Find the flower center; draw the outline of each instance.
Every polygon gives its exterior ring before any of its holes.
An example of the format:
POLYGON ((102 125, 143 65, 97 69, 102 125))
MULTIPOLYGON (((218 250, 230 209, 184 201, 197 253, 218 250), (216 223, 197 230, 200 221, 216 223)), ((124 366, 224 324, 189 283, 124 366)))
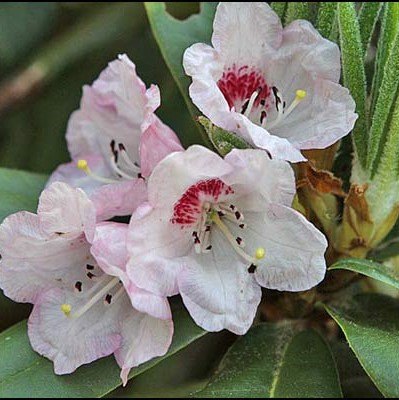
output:
POLYGON ((62 304, 60 308, 64 315, 70 318, 80 318, 88 311, 102 300, 105 307, 111 306, 111 305, 116 303, 125 292, 124 288, 119 278, 113 277, 103 273, 101 276, 97 276, 94 272, 95 266, 87 263, 86 267, 87 271, 86 276, 88 280, 87 282, 77 281, 74 286, 74 290, 77 296, 81 296, 84 304, 75 310, 74 311, 71 304, 66 303, 62 304), (95 284, 90 287, 86 290, 85 286, 89 286, 89 281, 91 281, 95 281, 95 284))
MULTIPOLYGON (((135 174, 138 178, 142 178, 139 165, 131 160, 124 145, 121 143, 119 143, 117 148, 115 140, 111 140, 110 145, 111 153, 109 159, 109 165, 111 169, 116 175, 118 178, 122 179, 131 180, 135 179, 135 174)), ((120 181, 117 179, 104 177, 93 172, 90 168, 86 159, 80 159, 77 163, 77 168, 80 169, 93 179, 99 182, 107 184, 117 183, 120 181)))
POLYGON ((192 233, 194 249, 197 254, 212 252, 211 233, 213 228, 218 229, 224 236, 233 249, 249 266, 248 271, 253 273, 259 260, 263 259, 265 255, 265 249, 262 247, 257 247, 254 254, 251 255, 244 251, 245 244, 244 239, 240 236, 235 236, 230 230, 225 221, 235 224, 240 230, 245 230, 247 226, 244 222, 244 217, 243 213, 239 211, 237 207, 229 201, 229 197, 234 194, 234 190, 219 179, 215 178, 198 182, 187 190, 175 205, 171 223, 180 225, 182 228, 193 227, 192 233))
POLYGON ((234 64, 233 67, 227 68, 217 83, 227 102, 230 109, 243 114, 253 122, 261 126, 266 129, 271 129, 279 125, 288 117, 307 95, 306 91, 302 89, 297 90, 294 99, 290 105, 287 104, 277 87, 268 85, 262 73, 254 68, 248 66, 238 67, 234 64), (275 105, 276 111, 271 108, 273 103, 275 105))

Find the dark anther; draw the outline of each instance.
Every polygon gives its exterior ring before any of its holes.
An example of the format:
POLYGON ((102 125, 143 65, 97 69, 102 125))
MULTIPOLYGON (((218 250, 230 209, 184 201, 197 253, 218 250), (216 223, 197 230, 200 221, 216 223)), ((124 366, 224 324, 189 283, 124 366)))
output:
POLYGON ((255 271, 257 267, 257 266, 253 264, 252 263, 248 269, 248 273, 253 274, 255 271))
POLYGON ((126 151, 126 149, 124 145, 122 144, 124 143, 119 143, 118 146, 120 151, 126 151))
POLYGON ((88 270, 94 270, 95 267, 94 266, 90 264, 86 264, 87 271, 88 270))
POLYGON ((240 237, 236 237, 236 241, 238 245, 241 245, 242 241, 242 238, 240 237))
POLYGON ((219 217, 223 217, 225 214, 226 213, 222 211, 218 211, 218 215, 219 217))
POLYGON ((260 119, 260 123, 262 124, 264 120, 267 116, 266 110, 265 112, 264 109, 261 113, 260 119))
POLYGON ((239 220, 241 217, 241 213, 238 211, 236 211, 235 214, 236 219, 239 220))
POLYGON ((108 304, 111 304, 112 296, 111 294, 107 294, 105 298, 105 302, 108 304))
POLYGON ((207 250, 211 250, 212 249, 212 245, 210 245, 205 249, 207 250))
POLYGON ((266 101, 265 99, 261 99, 260 102, 260 103, 263 107, 264 105, 265 107, 266 101))
POLYGON ((238 226, 242 229, 246 228, 245 227, 245 224, 243 224, 245 223, 241 224, 238 226))
POLYGON ((79 292, 83 291, 82 290, 82 282, 78 281, 75 283, 75 289, 79 292))
POLYGON ((247 99, 244 103, 242 107, 241 112, 243 114, 245 113, 248 107, 249 103, 249 99, 247 99))
POLYGON ((89 279, 91 279, 96 276, 92 273, 90 272, 89 272, 86 274, 89 279))

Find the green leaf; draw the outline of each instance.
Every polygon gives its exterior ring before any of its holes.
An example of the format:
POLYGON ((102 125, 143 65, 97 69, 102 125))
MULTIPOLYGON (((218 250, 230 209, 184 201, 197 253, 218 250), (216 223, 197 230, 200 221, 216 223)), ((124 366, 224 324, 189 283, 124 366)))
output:
POLYGON ((244 336, 239 338, 226 354, 214 376, 203 390, 195 394, 195 397, 264 397, 268 398, 305 397, 342 397, 336 367, 329 348, 325 341, 313 330, 300 331, 295 325, 287 323, 283 325, 262 324, 253 328, 244 336))
POLYGON ((220 155, 225 156, 232 150, 236 148, 239 149, 247 149, 252 147, 245 141, 232 132, 227 131, 212 124, 210 120, 202 116, 198 117, 198 121, 204 128, 209 138, 213 145, 220 155))
MULTIPOLYGON (((147 2, 145 5, 152 30, 166 63, 172 74, 186 102, 191 114, 195 117, 199 113, 194 107, 188 95, 188 88, 191 80, 185 75, 182 64, 183 54, 186 49, 193 44, 198 42, 205 43, 210 43, 212 31, 212 25, 217 3, 207 2, 201 3, 201 11, 198 15, 194 15, 183 21, 179 21, 166 12, 166 6, 164 2, 147 2)), ((209 143, 208 139, 201 128, 197 126, 205 142, 209 143)))
POLYGON ((398 72, 399 68, 399 32, 393 42, 384 69, 382 80, 377 99, 371 125, 369 143, 369 150, 367 162, 367 167, 373 177, 377 169, 380 156, 386 142, 389 118, 396 98, 399 84, 399 76, 398 72))
POLYGON ((29 2, 4 2, 0 4, 0 67, 3 68, 11 66, 20 60, 44 39, 54 26, 56 21, 57 11, 57 4, 53 2, 41 2, 37 3, 29 2))
MULTIPOLYGON (((26 322, 22 322, 0 334, 0 398, 9 397, 84 397, 100 397, 104 396, 121 385, 119 375, 120 371, 113 357, 109 357, 97 361, 89 365, 80 367, 75 373, 67 376, 56 376, 53 371, 52 363, 34 352, 31 348, 27 337, 26 322)), ((154 359, 132 370, 128 378, 136 376, 156 365, 161 361, 171 356, 206 334, 207 333, 194 324, 187 312, 181 307, 174 312, 175 332, 173 342, 169 351, 165 356, 154 359)))
POLYGON ((18 211, 24 210, 34 212, 37 206, 39 196, 45 184, 48 177, 44 175, 10 169, 0 168, 0 223, 7 216, 18 211))
POLYGON ((317 23, 316 26, 321 35, 326 38, 331 40, 332 30, 334 23, 336 19, 337 9, 337 2, 321 2, 319 8, 317 19, 317 23))
POLYGON ((383 264, 377 263, 372 261, 361 259, 344 259, 346 260, 341 260, 332 265, 328 270, 336 270, 341 269, 350 271, 362 274, 371 278, 390 285, 398 289, 399 289, 399 276, 390 268, 383 264))
POLYGON ((287 4, 287 2, 272 2, 270 5, 273 10, 274 10, 281 20, 283 23, 287 4))
POLYGON ((384 261, 395 256, 399 255, 399 221, 397 221, 395 225, 381 244, 371 252, 370 257, 373 260, 380 262, 384 261))
POLYGON ((359 18, 360 34, 364 53, 365 55, 372 37, 383 3, 381 2, 363 2, 361 8, 359 12, 359 18))
POLYGON ((385 397, 399 397, 399 382, 398 378, 399 364, 399 300, 376 294, 363 294, 355 297, 352 302, 344 307, 332 306, 326 306, 326 310, 341 328, 351 348, 354 352, 362 366, 375 384, 385 397))
POLYGON ((399 2, 384 2, 384 10, 382 14, 381 26, 377 49, 377 52, 375 64, 375 69, 372 87, 372 105, 371 109, 374 110, 382 80, 385 66, 389 53, 390 49, 398 31, 399 23, 399 2))
POLYGON ((353 131, 353 136, 354 146, 358 160, 363 167, 366 165, 368 136, 367 116, 366 107, 366 78, 363 60, 363 52, 361 40, 359 23, 356 14, 354 3, 350 2, 339 2, 337 7, 338 13, 339 30, 344 84, 350 91, 356 103, 356 111, 359 116, 353 131))
POLYGON ((293 21, 296 20, 301 19, 310 20, 310 16, 309 3, 307 2, 288 2, 287 4, 287 8, 285 20, 285 25, 287 25, 293 21))

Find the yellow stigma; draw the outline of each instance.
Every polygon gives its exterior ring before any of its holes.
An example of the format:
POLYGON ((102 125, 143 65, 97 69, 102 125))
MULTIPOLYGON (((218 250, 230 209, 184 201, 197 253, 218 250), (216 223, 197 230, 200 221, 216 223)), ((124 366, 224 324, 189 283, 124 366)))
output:
POLYGON ((62 304, 61 307, 61 311, 67 316, 69 316, 71 312, 72 307, 71 306, 70 304, 62 304))
POLYGON ((297 90, 296 93, 296 98, 299 100, 303 100, 307 95, 307 94, 306 90, 297 90))
POLYGON ((76 165, 78 169, 85 171, 87 171, 89 167, 88 168, 88 164, 86 160, 82 159, 78 160, 78 161, 76 165))
POLYGON ((255 256, 256 259, 259 260, 263 259, 265 256, 265 249, 262 247, 260 247, 256 249, 255 256))

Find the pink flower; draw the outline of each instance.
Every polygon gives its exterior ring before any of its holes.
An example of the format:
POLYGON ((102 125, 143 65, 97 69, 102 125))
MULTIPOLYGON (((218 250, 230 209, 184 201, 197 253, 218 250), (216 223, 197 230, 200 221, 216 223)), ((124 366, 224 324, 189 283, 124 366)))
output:
POLYGON ((327 245, 325 237, 299 213, 291 208, 295 190, 294 173, 287 162, 269 159, 265 151, 257 150, 234 150, 223 159, 214 153, 201 146, 193 146, 184 152, 175 153, 168 156, 156 166, 148 182, 148 203, 139 207, 133 215, 130 223, 127 245, 131 257, 127 265, 128 277, 139 287, 161 296, 170 296, 180 293, 187 308, 198 325, 209 331, 218 331, 225 328, 237 334, 244 334, 252 324, 261 296, 261 287, 287 291, 301 291, 309 289, 317 284, 323 279, 326 269, 324 255, 327 245))
POLYGON ((323 38, 306 20, 296 20, 283 29, 280 20, 266 2, 220 2, 216 12, 211 46, 199 42, 186 50, 183 62, 186 73, 192 77, 190 96, 198 109, 217 126, 237 134, 253 146, 268 150, 273 157, 294 162, 305 160, 300 150, 325 148, 352 131, 357 116, 354 112, 355 104, 347 89, 338 84, 340 76, 340 52, 335 44, 323 38))
POLYGON ((118 59, 111 62, 92 85, 84 87, 80 109, 74 112, 69 121, 66 135, 69 149, 73 162, 62 165, 54 172, 49 182, 62 181, 85 190, 96 205, 99 220, 119 215, 128 215, 146 199, 146 185, 142 177, 148 177, 155 165, 170 152, 182 150, 181 144, 173 131, 163 123, 153 112, 160 106, 160 95, 158 87, 153 85, 148 90, 136 73, 135 66, 126 55, 121 55, 118 59))
POLYGON ((1 256, 0 285, 6 295, 15 301, 33 303, 34 307, 29 319, 28 332, 31 344, 34 350, 53 361, 56 374, 67 374, 73 372, 77 367, 113 353, 122 370, 121 378, 126 385, 129 369, 154 357, 165 354, 171 342, 173 327, 169 306, 166 298, 151 294, 135 286, 128 278, 126 272, 127 253, 126 248, 127 225, 109 222, 96 224, 95 206, 82 190, 72 188, 65 183, 55 182, 42 192, 37 213, 20 212, 7 217, 0 226, 0 250, 1 256), (137 310, 134 305, 149 309, 152 316, 137 310))

